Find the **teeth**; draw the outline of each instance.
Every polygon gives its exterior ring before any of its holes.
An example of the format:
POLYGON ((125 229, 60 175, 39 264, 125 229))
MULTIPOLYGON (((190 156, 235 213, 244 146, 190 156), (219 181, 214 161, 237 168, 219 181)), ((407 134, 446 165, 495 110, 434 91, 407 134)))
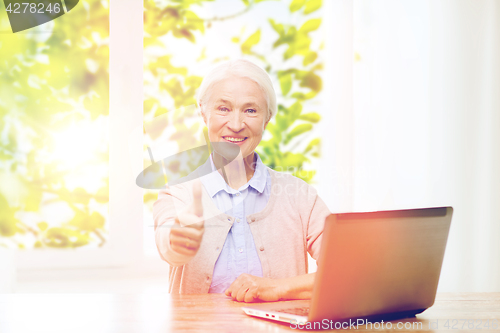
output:
POLYGON ((226 140, 236 142, 240 142, 246 139, 244 138, 239 138, 225 137, 226 140))

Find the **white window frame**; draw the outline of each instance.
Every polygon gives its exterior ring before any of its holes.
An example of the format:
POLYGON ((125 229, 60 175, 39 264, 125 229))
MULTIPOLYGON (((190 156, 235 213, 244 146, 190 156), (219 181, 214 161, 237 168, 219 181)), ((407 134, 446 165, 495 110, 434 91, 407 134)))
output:
POLYGON ((325 99, 328 98, 328 103, 323 103, 322 120, 319 124, 319 128, 323 144, 318 170, 318 182, 316 186, 319 194, 333 213, 352 211, 353 203, 353 155, 354 147, 353 134, 354 124, 353 101, 353 0, 324 1, 324 16, 323 20, 325 35, 325 52, 327 61, 325 61, 324 90, 325 99))
POLYGON ((109 84, 110 88, 109 133, 109 178, 110 182, 109 203, 109 231, 107 243, 101 248, 69 250, 45 249, 18 251, 16 259, 18 269, 27 275, 31 270, 72 268, 123 267, 133 265, 144 259, 142 241, 143 215, 143 190, 136 185, 131 161, 142 162, 142 145, 134 145, 137 149, 129 150, 129 138, 134 129, 141 126, 143 119, 143 1, 131 0, 110 0, 110 10, 109 19, 110 29, 109 84))

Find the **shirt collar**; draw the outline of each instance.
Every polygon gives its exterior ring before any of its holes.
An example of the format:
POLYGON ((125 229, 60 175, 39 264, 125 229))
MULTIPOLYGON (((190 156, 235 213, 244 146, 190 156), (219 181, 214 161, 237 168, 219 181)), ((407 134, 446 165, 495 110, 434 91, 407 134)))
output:
MULTIPOLYGON (((210 196, 213 197, 220 191, 223 190, 230 194, 238 192, 237 190, 230 188, 228 184, 225 181, 223 177, 215 167, 212 159, 212 155, 210 155, 203 167, 211 167, 212 172, 200 178, 201 179, 205 188, 210 196)), ((245 189, 250 186, 256 190, 260 193, 264 191, 266 184, 267 180, 266 173, 267 171, 259 155, 256 153, 256 166, 254 174, 248 183, 242 186, 239 190, 241 191, 245 189)))

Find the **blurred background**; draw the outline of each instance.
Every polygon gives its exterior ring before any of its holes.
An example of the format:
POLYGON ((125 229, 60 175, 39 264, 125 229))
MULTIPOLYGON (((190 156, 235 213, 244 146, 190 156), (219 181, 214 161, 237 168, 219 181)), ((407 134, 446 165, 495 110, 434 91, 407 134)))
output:
MULTIPOLYGON (((137 188, 134 178, 152 163, 146 147, 150 147, 155 160, 199 144, 205 128, 192 107, 198 86, 210 67, 221 61, 241 56, 258 64, 269 72, 278 95, 279 110, 257 150, 265 164, 277 170, 291 173, 315 186, 332 212, 367 211, 452 205, 455 210, 438 291, 500 291, 500 114, 500 4, 494 0, 408 1, 228 0, 145 1, 134 5, 129 1, 80 0, 79 6, 58 20, 12 35, 4 6, 0 4, 0 206, 0 292, 167 292, 168 265, 160 260, 154 242, 151 209, 158 192, 137 188)), ((178 168, 180 176, 188 171, 178 168)), ((310 272, 316 265, 311 259, 310 272)))

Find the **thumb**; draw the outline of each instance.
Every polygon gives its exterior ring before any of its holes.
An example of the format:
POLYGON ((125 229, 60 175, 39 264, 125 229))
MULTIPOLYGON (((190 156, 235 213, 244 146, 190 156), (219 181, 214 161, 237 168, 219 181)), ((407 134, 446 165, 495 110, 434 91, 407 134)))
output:
POLYGON ((193 185, 193 212, 196 216, 201 217, 203 216, 202 195, 202 185, 200 181, 196 179, 193 185))
POLYGON ((174 226, 180 226, 181 225, 179 219, 179 217, 177 216, 174 221, 174 226))

